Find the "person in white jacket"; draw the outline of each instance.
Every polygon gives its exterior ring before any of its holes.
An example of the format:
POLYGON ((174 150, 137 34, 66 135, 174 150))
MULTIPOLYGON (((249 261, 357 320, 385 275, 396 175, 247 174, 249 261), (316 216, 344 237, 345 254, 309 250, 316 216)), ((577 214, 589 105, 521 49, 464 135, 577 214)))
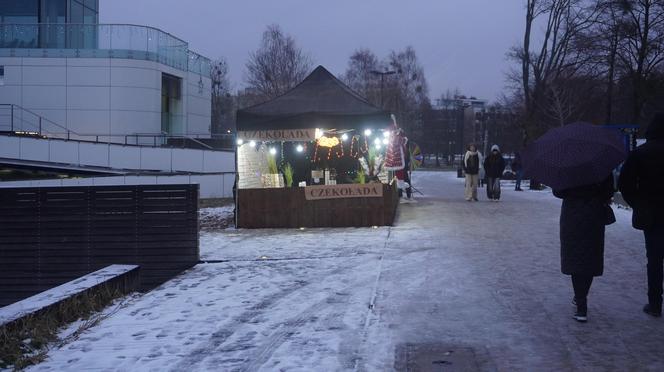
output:
POLYGON ((465 175, 465 199, 468 201, 478 201, 477 193, 477 189, 479 181, 479 173, 482 163, 482 156, 477 150, 475 144, 470 144, 466 153, 465 154, 463 162, 463 168, 465 175))

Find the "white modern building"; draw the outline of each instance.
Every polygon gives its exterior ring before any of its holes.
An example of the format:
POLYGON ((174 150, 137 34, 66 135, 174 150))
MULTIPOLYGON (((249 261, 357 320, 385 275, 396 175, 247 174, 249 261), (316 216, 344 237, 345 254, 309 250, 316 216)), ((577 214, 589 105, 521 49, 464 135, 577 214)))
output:
POLYGON ((145 26, 98 24, 98 0, 0 0, 0 104, 4 105, 0 110, 0 131, 39 131, 39 117, 41 117, 41 132, 49 136, 60 136, 68 134, 72 137, 123 143, 153 143, 156 136, 171 136, 210 137, 211 101, 210 60, 189 50, 188 43, 161 30, 145 26), (11 115, 14 123, 7 119, 11 115))
POLYGON ((217 150, 227 138, 211 138, 211 99, 210 60, 190 50, 188 43, 164 31, 147 26, 98 23, 99 0, 0 0, 0 169, 51 169, 91 173, 102 176, 67 180, 0 182, 0 187, 26 185, 73 184, 201 183, 201 197, 230 197, 235 176, 234 152, 217 150))

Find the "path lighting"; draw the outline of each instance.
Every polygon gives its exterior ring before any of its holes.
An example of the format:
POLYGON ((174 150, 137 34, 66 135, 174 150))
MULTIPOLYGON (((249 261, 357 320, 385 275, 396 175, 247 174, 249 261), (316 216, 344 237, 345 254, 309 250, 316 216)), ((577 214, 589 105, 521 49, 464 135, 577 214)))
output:
POLYGON ((244 143, 242 139, 237 139, 237 145, 240 146, 244 143))
POLYGON ((269 149, 269 153, 272 155, 276 155, 277 151, 276 148, 273 147, 269 149))
POLYGON ((249 144, 251 148, 256 147, 256 142, 254 141, 250 141, 249 144))
POLYGON ((368 137, 369 135, 370 137, 372 133, 371 129, 367 129, 364 131, 364 135, 368 137))
POLYGON ((348 140, 348 136, 345 132, 344 134, 342 134, 341 139, 342 141, 346 141, 348 140))
POLYGON ((300 153, 304 151, 304 147, 303 146, 299 144, 298 146, 297 144, 296 151, 300 153))

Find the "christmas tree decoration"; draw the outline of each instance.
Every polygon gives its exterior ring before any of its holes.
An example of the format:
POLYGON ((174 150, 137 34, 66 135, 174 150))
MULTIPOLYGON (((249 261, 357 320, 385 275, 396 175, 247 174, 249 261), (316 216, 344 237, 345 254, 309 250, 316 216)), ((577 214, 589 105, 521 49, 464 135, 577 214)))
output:
POLYGON ((407 140, 401 129, 396 129, 396 121, 394 125, 395 130, 388 145, 386 154, 385 167, 386 170, 395 171, 403 169, 405 166, 405 155, 407 140))

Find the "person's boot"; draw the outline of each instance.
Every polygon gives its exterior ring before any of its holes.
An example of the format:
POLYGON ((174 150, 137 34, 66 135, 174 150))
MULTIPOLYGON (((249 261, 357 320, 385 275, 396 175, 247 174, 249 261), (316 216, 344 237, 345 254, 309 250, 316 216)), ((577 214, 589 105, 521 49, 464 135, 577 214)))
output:
POLYGON ((661 305, 658 307, 650 304, 646 304, 643 308, 643 312, 651 316, 656 317, 660 317, 662 316, 661 305))
POLYGON ((576 311, 573 317, 576 321, 584 323, 587 322, 587 299, 574 298, 574 302, 576 305, 576 311))

